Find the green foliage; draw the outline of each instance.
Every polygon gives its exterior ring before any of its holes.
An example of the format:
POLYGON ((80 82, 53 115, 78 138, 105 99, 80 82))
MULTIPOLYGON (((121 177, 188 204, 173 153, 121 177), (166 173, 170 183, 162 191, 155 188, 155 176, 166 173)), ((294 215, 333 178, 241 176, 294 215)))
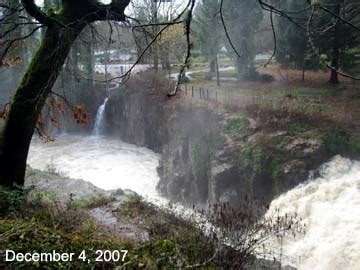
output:
POLYGON ((237 160, 241 163, 240 164, 245 171, 249 172, 252 177, 261 175, 264 169, 263 166, 263 162, 266 156, 262 148, 258 146, 254 145, 249 142, 244 145, 244 146, 237 160))
POLYGON ((41 205, 46 204, 44 205, 52 204, 56 199, 56 194, 52 192, 38 191, 33 191, 35 192, 30 192, 27 198, 27 200, 33 204, 34 205, 41 205))
MULTIPOLYGON (((213 241, 205 236, 200 228, 195 227, 193 223, 176 217, 168 209, 161 209, 154 205, 143 200, 141 197, 135 196, 125 203, 117 214, 122 218, 130 222, 134 222, 142 224, 150 234, 151 240, 149 243, 144 243, 141 248, 142 252, 136 257, 137 261, 141 261, 149 269, 165 269, 178 268, 180 263, 186 262, 188 264, 203 262, 207 260, 209 255, 214 252, 213 241), (151 258, 157 258, 154 260, 141 254, 151 254, 151 258)), ((215 269, 211 265, 206 269, 215 269)))
POLYGON ((254 59, 257 52, 257 45, 255 41, 255 34, 259 27, 263 17, 263 13, 261 7, 256 1, 250 0, 245 0, 241 1, 235 0, 231 0, 227 1, 224 1, 224 16, 229 34, 237 52, 241 54, 240 59, 228 42, 224 43, 231 58, 232 58, 237 69, 237 75, 238 79, 245 79, 254 76, 254 59))
POLYGON ((332 154, 340 154, 345 153, 348 151, 349 147, 349 140, 347 136, 342 132, 338 131, 329 131, 322 136, 322 140, 326 150, 332 154))
POLYGON ((281 168, 283 164, 286 160, 285 156, 282 154, 277 154, 271 161, 271 175, 273 180, 275 180, 280 177, 281 172, 281 168))
POLYGON ((68 203, 68 207, 82 208, 86 209, 90 209, 100 207, 112 202, 116 199, 113 197, 103 195, 99 195, 97 196, 91 196, 83 197, 79 199, 70 200, 68 203))
POLYGON ((205 179, 209 169, 210 164, 209 163, 210 152, 206 145, 203 145, 199 143, 196 143, 191 145, 191 159, 192 169, 194 176, 198 179, 205 179))
MULTIPOLYGON (((219 12, 220 0, 207 0, 199 2, 195 9, 194 19, 193 23, 194 29, 194 36, 197 42, 196 44, 199 48, 202 54, 208 61, 213 62, 216 58, 222 46, 223 46, 222 41, 224 34, 222 29, 222 25, 220 19, 219 12)), ((213 65, 211 72, 215 72, 213 65)))
POLYGON ((250 123, 248 119, 247 118, 239 117, 240 118, 236 118, 228 119, 225 126, 225 132, 231 136, 232 138, 237 140, 242 139, 248 136, 249 134, 250 123))
POLYGON ((349 154, 354 157, 357 158, 359 158, 360 156, 360 141, 358 140, 353 140, 355 141, 350 141, 349 144, 350 152, 349 154))
POLYGON ((359 74, 360 72, 360 56, 359 58, 360 52, 360 47, 355 47, 355 48, 343 50, 341 57, 341 65, 344 70, 352 74, 359 74))
POLYGON ((117 263, 111 262, 105 263, 95 263, 95 250, 119 250, 132 248, 130 244, 122 241, 118 241, 110 235, 105 235, 96 231, 94 226, 86 226, 82 231, 74 232, 65 232, 56 228, 44 226, 40 220, 34 218, 30 220, 18 218, 13 219, 0 219, 0 247, 5 247, 16 252, 27 253, 27 252, 50 253, 54 250, 59 253, 75 253, 73 262, 18 262, 16 261, 5 264, 5 253, 0 253, 0 268, 9 267, 13 269, 84 269, 85 264, 87 269, 111 269, 123 264, 122 262, 117 263), (82 250, 86 250, 86 254, 91 263, 85 263, 78 258, 82 250))
POLYGON ((288 129, 291 134, 295 135, 299 133, 303 133, 306 132, 307 129, 305 128, 303 124, 296 122, 290 122, 287 126, 288 129))
POLYGON ((23 189, 11 188, 0 186, 0 217, 3 217, 7 215, 13 215, 16 213, 21 210, 24 205, 26 198, 26 193, 23 189))
POLYGON ((358 158, 360 155, 360 141, 356 140, 351 140, 348 135, 344 132, 337 130, 330 130, 321 136, 322 141, 325 148, 331 155, 341 154, 346 156, 358 158))
MULTIPOLYGON (((278 46, 276 54, 276 58, 279 63, 286 67, 306 68, 306 64, 310 67, 313 63, 309 64, 312 60, 313 56, 307 52, 307 46, 308 38, 305 31, 301 29, 294 24, 290 23, 287 19, 282 17, 277 17, 277 44, 278 46)), ((308 4, 304 1, 288 0, 290 1, 283 1, 281 4, 281 8, 285 10, 302 10, 307 7, 308 4)), ((307 17, 306 13, 301 13, 297 15, 301 18, 306 18, 307 17)))
MULTIPOLYGON (((44 208, 36 207, 31 211, 20 209, 12 214, 0 219, 0 269, 114 269, 126 264, 126 269, 173 269, 185 264, 202 263, 208 259, 209 254, 213 254, 214 250, 212 242, 203 234, 202 230, 194 226, 192 222, 185 221, 176 217, 167 210, 163 210, 145 201, 139 196, 131 196, 115 214, 123 221, 138 225, 150 233, 150 241, 142 243, 129 243, 128 241, 98 227, 86 213, 81 210, 82 204, 78 207, 72 206, 66 209, 53 211, 52 207, 44 208), (54 251, 58 253, 76 253, 73 262, 11 262, 5 264, 3 249, 10 249, 16 252, 47 253, 54 251), (124 262, 95 262, 96 250, 125 250, 130 250, 124 262), (84 262, 78 257, 84 249, 90 262, 84 262), (63 222, 53 222, 59 219, 63 222)), ((52 193, 38 192, 32 194, 32 200, 38 200, 44 202, 52 198, 52 193)), ((4 189, 0 191, 1 196, 6 194, 6 202, 16 191, 4 189)), ((28 209, 34 205, 28 202, 24 207, 28 209)), ((206 269, 216 269, 209 264, 206 269)))
POLYGON ((38 179, 48 179, 50 180, 62 178, 59 175, 52 172, 48 172, 35 169, 29 166, 27 166, 26 171, 26 177, 29 179, 35 180, 38 179))

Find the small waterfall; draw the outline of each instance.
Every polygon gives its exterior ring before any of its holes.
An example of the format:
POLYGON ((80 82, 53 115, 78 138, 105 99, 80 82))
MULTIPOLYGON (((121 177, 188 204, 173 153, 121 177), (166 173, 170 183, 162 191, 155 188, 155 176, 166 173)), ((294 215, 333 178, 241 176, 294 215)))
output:
MULTIPOLYGON (((317 269, 318 270, 348 270, 359 269, 360 259, 360 162, 336 156, 329 162, 323 165, 320 170, 320 177, 298 186, 274 200, 271 204, 268 215, 279 209, 280 213, 297 213, 306 225, 307 229, 305 235, 294 238, 285 239, 282 249, 285 263, 297 266, 299 270, 317 269)), ((280 250, 280 246, 276 243, 274 243, 276 249, 280 250)))
POLYGON ((95 120, 95 122, 92 134, 96 136, 99 136, 102 132, 103 126, 104 114, 107 101, 108 103, 108 98, 106 98, 101 106, 98 108, 95 120))

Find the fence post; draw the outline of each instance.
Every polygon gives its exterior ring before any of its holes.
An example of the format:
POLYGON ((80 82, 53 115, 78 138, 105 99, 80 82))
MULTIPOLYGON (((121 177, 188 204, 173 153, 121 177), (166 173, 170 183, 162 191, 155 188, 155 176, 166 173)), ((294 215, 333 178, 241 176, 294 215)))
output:
POLYGON ((185 90, 186 96, 188 93, 188 91, 187 84, 185 84, 185 90))
POLYGON ((200 87, 199 92, 200 99, 202 99, 202 87, 201 89, 200 87))
POLYGON ((194 86, 192 86, 192 97, 194 97, 194 86))

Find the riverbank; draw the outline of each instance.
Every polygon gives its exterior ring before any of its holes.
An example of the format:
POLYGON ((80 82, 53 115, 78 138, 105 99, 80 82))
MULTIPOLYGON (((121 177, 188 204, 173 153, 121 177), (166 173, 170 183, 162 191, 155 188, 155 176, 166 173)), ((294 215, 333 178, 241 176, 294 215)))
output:
POLYGON ((58 175, 27 168, 26 191, 12 191, 1 187, 0 249, 1 267, 8 269, 35 269, 45 267, 53 269, 62 269, 66 268, 81 269, 86 264, 77 257, 85 250, 90 261, 88 267, 98 269, 159 269, 166 267, 176 267, 182 258, 184 264, 198 263, 206 259, 207 254, 211 254, 211 245, 205 247, 205 242, 201 243, 199 239, 205 239, 201 232, 190 224, 182 221, 160 209, 146 202, 133 192, 129 191, 116 190, 111 192, 102 190, 85 181, 65 178, 58 175), (14 262, 4 263, 5 249, 10 249, 16 252, 48 252, 75 253, 75 260, 71 262, 14 262), (95 250, 128 250, 124 261, 96 262, 95 250), (130 219, 136 212, 136 220, 130 219), (160 222, 167 225, 159 227, 160 222), (152 218, 147 218, 150 213, 152 218))
MULTIPOLYGON (((163 269, 175 268, 180 269, 190 268, 211 269, 219 269, 228 263, 229 254, 237 254, 227 247, 225 252, 217 252, 218 248, 215 240, 207 236, 191 221, 186 221, 173 215, 168 211, 145 201, 134 192, 120 190, 108 191, 102 190, 85 181, 65 178, 53 173, 39 171, 28 167, 27 172, 25 190, 11 190, 4 188, 0 188, 1 209, 0 214, 0 267, 4 269, 36 269, 40 268, 63 269, 82 269, 85 264, 92 269, 163 269), (73 254, 73 261, 55 261, 51 262, 31 261, 17 261, 5 262, 6 250, 12 250, 16 253, 38 253, 47 254, 52 252, 64 254, 73 254), (96 262, 97 250, 102 251, 108 250, 113 251, 118 250, 124 257, 124 261, 104 260, 96 262), (84 250, 86 255, 86 263, 81 255, 84 250)), ((245 269, 262 269, 263 265, 267 269, 279 269, 278 263, 261 260, 255 260, 251 256, 244 264, 245 269)))

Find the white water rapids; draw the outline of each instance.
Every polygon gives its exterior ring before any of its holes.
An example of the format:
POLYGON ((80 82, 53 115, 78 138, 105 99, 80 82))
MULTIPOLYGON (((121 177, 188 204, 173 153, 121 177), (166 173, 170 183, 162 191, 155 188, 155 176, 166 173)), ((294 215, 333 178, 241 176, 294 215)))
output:
POLYGON ((148 149, 125 143, 117 139, 106 138, 102 136, 63 135, 59 137, 53 142, 44 144, 38 139, 33 139, 30 149, 28 163, 36 169, 45 170, 51 169, 67 177, 89 181, 98 187, 107 190, 120 189, 130 189, 147 198, 157 198, 158 194, 156 190, 156 186, 159 180, 156 169, 159 162, 159 156, 148 149))
POLYGON ((268 214, 278 209, 283 213, 295 213, 302 218, 307 227, 305 235, 295 238, 285 239, 283 247, 285 262, 297 266, 299 270, 308 270, 312 269, 321 270, 353 270, 360 269, 360 162, 351 160, 336 156, 332 160, 321 167, 319 178, 300 185, 281 196, 272 202, 268 214))
MULTIPOLYGON (((283 249, 283 263, 297 266, 299 270, 315 269, 320 270, 353 270, 360 269, 360 162, 350 160, 337 156, 328 163, 324 164, 321 169, 321 176, 295 188, 273 201, 270 207, 270 212, 277 208, 284 213, 297 213, 303 220, 307 227, 306 234, 293 238, 284 240, 283 249)), ((54 142, 44 144, 35 138, 32 142, 29 157, 29 163, 32 167, 46 171, 49 167, 68 177, 86 180, 101 188, 108 190, 121 188, 133 190, 151 201, 162 200, 155 189, 159 179, 156 170, 159 160, 159 156, 150 150, 125 143, 115 139, 96 136, 63 135, 54 142)))

